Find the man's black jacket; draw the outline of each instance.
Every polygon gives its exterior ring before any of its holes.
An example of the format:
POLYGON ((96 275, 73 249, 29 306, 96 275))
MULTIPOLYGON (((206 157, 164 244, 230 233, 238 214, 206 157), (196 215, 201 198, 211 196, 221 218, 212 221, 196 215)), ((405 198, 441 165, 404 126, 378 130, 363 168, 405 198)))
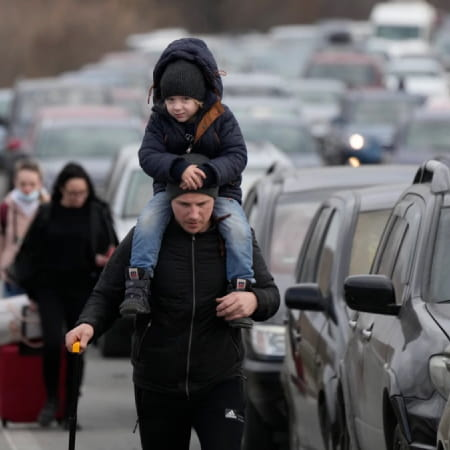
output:
MULTIPOLYGON (((152 315, 141 315, 137 317, 132 349, 132 361, 134 368, 134 383, 140 387, 160 392, 189 395, 200 392, 228 378, 240 375, 243 356, 243 349, 240 330, 231 328, 224 319, 216 316, 216 298, 226 295, 226 263, 223 243, 215 226, 206 232, 193 235, 185 232, 173 219, 165 232, 151 287, 150 303, 152 315)), ((119 314, 119 305, 124 299, 125 271, 129 263, 133 231, 132 229, 116 250, 103 272, 78 321, 93 325, 96 336, 105 331, 119 314)), ((274 315, 280 304, 279 292, 266 266, 258 246, 254 239, 254 268, 256 284, 253 290, 257 298, 258 306, 252 317, 255 321, 263 321, 274 315)))

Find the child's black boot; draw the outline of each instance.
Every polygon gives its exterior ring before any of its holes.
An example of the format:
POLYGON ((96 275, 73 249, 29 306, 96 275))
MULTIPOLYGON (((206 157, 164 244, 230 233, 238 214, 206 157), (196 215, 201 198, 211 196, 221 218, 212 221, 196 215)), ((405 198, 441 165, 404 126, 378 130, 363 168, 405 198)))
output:
POLYGON ((149 299, 150 291, 150 284, 151 280, 149 272, 142 268, 132 267, 128 267, 126 271, 125 295, 123 301, 120 306, 120 312, 123 317, 133 317, 138 313, 150 313, 149 299))

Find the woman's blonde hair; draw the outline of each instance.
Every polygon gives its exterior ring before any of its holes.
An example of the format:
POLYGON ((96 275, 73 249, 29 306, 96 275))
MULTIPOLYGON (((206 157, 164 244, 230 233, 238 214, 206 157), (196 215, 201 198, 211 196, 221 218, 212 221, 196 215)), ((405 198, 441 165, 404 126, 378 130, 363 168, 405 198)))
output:
POLYGON ((29 158, 24 158, 26 159, 19 159, 14 165, 14 178, 18 173, 18 172, 22 170, 26 170, 34 172, 38 174, 42 182, 43 178, 43 173, 41 168, 38 162, 34 160, 29 158))

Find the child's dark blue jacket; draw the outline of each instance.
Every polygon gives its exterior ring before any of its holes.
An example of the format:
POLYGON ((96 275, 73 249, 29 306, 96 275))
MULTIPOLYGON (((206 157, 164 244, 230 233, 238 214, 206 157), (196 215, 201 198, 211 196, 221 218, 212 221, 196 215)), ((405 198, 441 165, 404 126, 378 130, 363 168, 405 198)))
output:
POLYGON ((154 194, 163 191, 167 182, 181 182, 181 174, 188 164, 180 155, 185 154, 189 146, 185 133, 185 125, 179 123, 168 114, 164 107, 159 84, 162 75, 169 62, 182 58, 195 63, 202 69, 207 87, 207 94, 202 108, 195 124, 194 141, 191 151, 202 154, 211 159, 206 168, 207 179, 205 184, 215 183, 220 186, 219 195, 233 198, 241 203, 241 175, 247 163, 247 151, 242 134, 236 119, 227 106, 221 103, 223 88, 220 74, 214 57, 204 42, 195 38, 184 38, 172 42, 164 51, 155 66, 153 73, 153 108, 139 152, 139 162, 144 171, 154 179, 154 194))

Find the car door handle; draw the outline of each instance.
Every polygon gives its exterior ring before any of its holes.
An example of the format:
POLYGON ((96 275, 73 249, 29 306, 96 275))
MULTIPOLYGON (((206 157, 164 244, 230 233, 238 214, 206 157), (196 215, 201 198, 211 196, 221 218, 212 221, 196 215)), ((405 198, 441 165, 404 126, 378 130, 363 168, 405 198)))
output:
POLYGON ((364 339, 368 341, 371 338, 372 334, 372 327, 369 328, 361 330, 361 333, 364 339))
POLYGON ((302 339, 302 335, 301 335, 300 331, 294 328, 292 334, 293 334, 293 338, 296 344, 300 343, 302 339))

